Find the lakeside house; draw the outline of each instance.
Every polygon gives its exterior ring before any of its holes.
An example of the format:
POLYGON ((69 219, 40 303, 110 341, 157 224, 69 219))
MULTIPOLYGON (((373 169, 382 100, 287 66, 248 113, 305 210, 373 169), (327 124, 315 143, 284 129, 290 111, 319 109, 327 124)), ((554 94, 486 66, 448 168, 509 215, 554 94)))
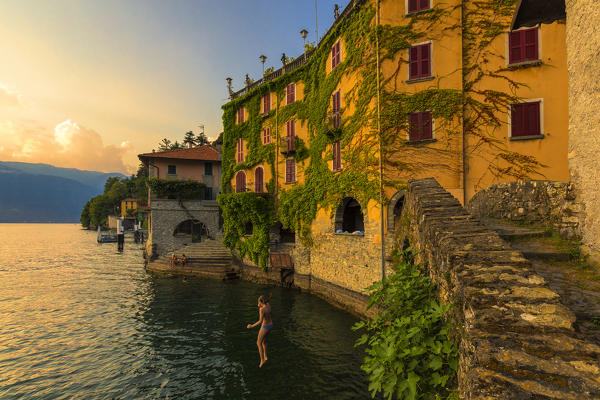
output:
POLYGON ((138 157, 148 170, 149 178, 157 178, 162 181, 173 180, 176 184, 185 185, 186 181, 198 182, 203 184, 202 196, 193 198, 178 198, 177 192, 161 196, 149 190, 148 202, 149 214, 147 250, 149 254, 156 256, 166 254, 183 246, 196 241, 201 240, 202 236, 215 236, 219 230, 219 210, 216 198, 220 191, 221 165, 221 157, 218 149, 208 145, 204 145, 182 149, 139 154, 138 157))
POLYGON ((389 254, 402 207, 405 183, 412 178, 433 177, 464 205, 479 191, 495 183, 530 178, 568 181, 568 116, 565 18, 559 17, 510 30, 516 5, 505 3, 483 5, 472 1, 353 1, 349 3, 316 47, 292 61, 283 55, 281 68, 257 80, 247 79, 244 89, 234 91, 229 80, 230 101, 223 106, 223 193, 220 199, 226 228, 225 241, 249 265, 265 265, 269 253, 282 252, 292 255, 298 286, 320 283, 336 290, 358 293, 382 276, 382 240, 389 254), (255 217, 266 202, 274 211, 272 226, 255 217), (252 200, 248 192, 259 194, 265 202, 252 200), (243 216, 234 210, 245 209, 243 216))

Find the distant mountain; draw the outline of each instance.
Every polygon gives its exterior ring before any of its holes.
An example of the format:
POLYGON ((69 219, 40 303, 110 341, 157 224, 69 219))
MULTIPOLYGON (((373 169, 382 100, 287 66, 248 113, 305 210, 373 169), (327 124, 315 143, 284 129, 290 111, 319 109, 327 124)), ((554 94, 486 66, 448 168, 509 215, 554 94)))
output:
POLYGON ((0 222, 78 222, 82 208, 89 199, 103 192, 104 183, 109 176, 126 177, 118 173, 106 173, 54 167, 46 164, 34 164, 10 162, 0 162, 0 222))
POLYGON ((109 177, 116 176, 123 178, 127 176, 120 173, 106 173, 94 171, 89 171, 70 168, 62 168, 53 166, 48 164, 15 162, 8 162, 0 161, 0 167, 4 166, 25 173, 37 175, 46 175, 70 179, 99 190, 98 194, 103 193, 104 184, 109 177))

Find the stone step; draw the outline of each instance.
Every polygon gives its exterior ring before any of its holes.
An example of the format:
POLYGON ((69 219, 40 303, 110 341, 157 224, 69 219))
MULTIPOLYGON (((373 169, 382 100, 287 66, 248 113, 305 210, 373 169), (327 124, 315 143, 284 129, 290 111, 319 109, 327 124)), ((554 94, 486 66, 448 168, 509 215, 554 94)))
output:
POLYGON ((526 258, 553 261, 569 261, 575 258, 574 256, 568 252, 562 251, 554 246, 535 241, 517 242, 512 243, 514 248, 522 252, 522 253, 526 258))
POLYGON ((481 222, 489 229, 495 231, 504 239, 511 241, 521 239, 539 237, 549 236, 550 234, 547 230, 539 227, 518 226, 496 220, 482 220, 481 222))

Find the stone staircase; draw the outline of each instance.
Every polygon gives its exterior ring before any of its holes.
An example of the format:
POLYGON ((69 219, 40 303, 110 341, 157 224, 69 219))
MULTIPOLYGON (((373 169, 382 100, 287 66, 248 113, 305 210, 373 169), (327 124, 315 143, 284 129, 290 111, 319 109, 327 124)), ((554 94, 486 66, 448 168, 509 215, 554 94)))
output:
POLYGON ((575 329, 589 340, 600 345, 600 271, 591 266, 579 257, 576 245, 560 238, 545 229, 537 227, 519 226, 496 220, 483 220, 482 222, 490 229, 495 231, 515 249, 520 251, 531 263, 535 271, 544 278, 552 290, 559 294, 561 303, 570 309, 575 315, 577 319, 574 325, 575 329))
POLYGON ((179 258, 185 254, 187 260, 184 267, 178 264, 173 267, 170 266, 170 261, 171 253, 147 265, 149 269, 161 272, 168 272, 187 275, 193 275, 224 279, 229 280, 239 278, 239 268, 233 264, 233 260, 229 249, 224 247, 220 238, 215 239, 205 239, 199 243, 194 243, 181 248, 173 253, 179 258))

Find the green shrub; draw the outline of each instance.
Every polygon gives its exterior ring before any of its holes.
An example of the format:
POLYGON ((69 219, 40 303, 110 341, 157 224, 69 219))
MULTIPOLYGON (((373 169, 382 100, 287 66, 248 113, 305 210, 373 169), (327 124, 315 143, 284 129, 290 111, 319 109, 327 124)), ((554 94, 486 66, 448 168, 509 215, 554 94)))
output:
POLYGON ((199 200, 204 199, 206 185, 203 183, 191 180, 167 179, 166 180, 153 177, 148 180, 148 184, 153 194, 160 198, 164 198, 184 200, 199 200))
POLYGON ((404 252, 400 262, 396 264, 394 274, 368 288, 370 295, 368 309, 376 307, 378 311, 374 317, 354 325, 353 330, 367 330, 357 342, 357 346, 366 345, 366 356, 361 367, 369 376, 369 389, 373 397, 380 392, 388 399, 446 399, 457 398, 452 389, 455 387, 458 358, 457 346, 450 336, 450 325, 444 318, 450 309, 450 305, 440 305, 436 299, 436 288, 429 278, 421 273, 420 268, 411 262, 411 254, 404 252))

